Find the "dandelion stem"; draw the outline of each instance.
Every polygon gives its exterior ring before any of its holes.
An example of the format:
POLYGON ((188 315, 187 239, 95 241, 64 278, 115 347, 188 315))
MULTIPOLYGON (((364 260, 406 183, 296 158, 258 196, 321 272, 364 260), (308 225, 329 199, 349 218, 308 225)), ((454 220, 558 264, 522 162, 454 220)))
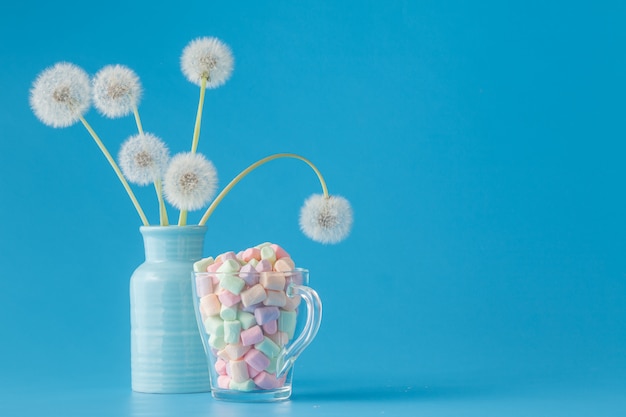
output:
POLYGON ((162 187, 162 183, 161 179, 157 179, 154 183, 155 189, 157 196, 159 204, 160 224, 162 226, 169 226, 169 221, 166 208, 164 201, 162 187))
POLYGON ((80 120, 92 137, 117 175, 130 198, 142 221, 144 226, 148 226, 149 224, 147 218, 133 192, 123 175, 120 169, 110 154, 105 146, 96 133, 83 116, 80 116, 80 120))
POLYGON ((232 188, 251 172, 262 165, 273 160, 281 158, 291 158, 300 160, 308 164, 316 174, 322 187, 323 193, 325 198, 329 198, 329 195, 326 183, 321 173, 313 163, 305 157, 291 153, 279 153, 261 159, 249 166, 232 179, 230 183, 226 186, 214 200, 208 208, 201 219, 199 225, 204 225, 225 196, 229 193, 232 188))
MULTIPOLYGON (((195 154, 197 150, 199 139, 202 115, 205 96, 206 86, 208 78, 203 76, 201 79, 200 92, 200 96, 197 111, 194 129, 192 144, 191 149, 191 153, 195 154)), ((187 210, 181 210, 178 225, 183 227, 186 223, 187 219, 187 210)))
POLYGON ((141 121, 139 114, 138 109, 136 105, 133 106, 133 111, 135 119, 137 125, 138 131, 142 136, 144 133, 141 121))
MULTIPOLYGON (((162 183, 161 179, 154 180, 154 185, 157 196, 159 207, 160 225, 165 226, 169 225, 169 222, 166 207, 164 203, 162 188, 162 183)), ((140 135, 144 135, 142 124, 139 114, 137 106, 133 104, 133 111, 138 131, 140 135)))
POLYGON ((207 77, 202 77, 201 81, 200 92, 200 96, 197 111, 196 118, 193 135, 192 145, 191 149, 191 153, 196 153, 198 145, 201 123, 205 94, 207 81, 207 77))

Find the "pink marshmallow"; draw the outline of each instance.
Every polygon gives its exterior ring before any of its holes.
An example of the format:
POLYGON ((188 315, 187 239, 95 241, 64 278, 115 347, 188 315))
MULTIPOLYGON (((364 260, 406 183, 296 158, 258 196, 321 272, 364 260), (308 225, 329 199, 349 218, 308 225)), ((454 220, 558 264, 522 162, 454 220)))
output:
POLYGON ((297 294, 290 297, 286 297, 286 302, 285 304, 282 308, 285 310, 290 311, 294 311, 298 307, 301 302, 301 295, 297 294))
POLYGON ((268 372, 263 371, 254 378, 254 382, 259 388, 264 389, 274 389, 279 387, 282 385, 281 380, 277 379, 275 375, 267 373, 268 372))
POLYGON ((221 261, 217 262, 217 261, 207 267, 207 272, 217 272, 217 271, 221 266, 224 263, 221 261))
POLYGON ((216 262, 224 262, 229 259, 236 260, 237 260, 237 255, 232 251, 228 251, 230 252, 226 252, 220 255, 216 258, 216 262))
POLYGON ((282 258, 286 257, 289 258, 290 256, 283 248, 276 244, 272 244, 269 246, 273 249, 275 253, 277 258, 282 258))
POLYGON ((241 331, 240 336, 242 345, 246 346, 250 346, 260 342, 264 339, 264 336, 261 327, 257 325, 255 325, 246 330, 241 331))
POLYGON ((219 358, 221 359, 217 359, 215 363, 215 369, 219 376, 220 375, 226 375, 226 363, 223 359, 219 358))
POLYGON ((244 356, 244 361, 251 367, 259 371, 263 371, 268 367, 270 363, 270 359, 264 354, 261 351, 254 349, 249 350, 244 356))
POLYGON ((218 292, 218 297, 221 303, 226 306, 231 307, 238 303, 238 302, 242 300, 240 295, 233 294, 233 293, 227 290, 224 290, 219 293, 218 292))
POLYGON ((257 370, 251 366, 249 364, 248 367, 248 373, 250 377, 252 379, 258 375, 261 371, 257 370))
POLYGON ((268 334, 267 337, 280 347, 284 346, 288 343, 289 339, 288 334, 284 332, 278 331, 273 334, 268 334))
POLYGON ((258 261, 262 260, 261 259, 261 254, 260 249, 256 248, 249 248, 245 250, 244 250, 242 254, 242 258, 245 262, 249 262, 251 259, 255 259, 258 261))
POLYGON ((220 375, 218 378, 218 387, 222 389, 229 389, 231 378, 227 375, 220 375))
POLYGON ((200 275, 196 275, 196 288, 197 296, 201 298, 213 292, 213 283, 209 275, 205 274, 200 275))

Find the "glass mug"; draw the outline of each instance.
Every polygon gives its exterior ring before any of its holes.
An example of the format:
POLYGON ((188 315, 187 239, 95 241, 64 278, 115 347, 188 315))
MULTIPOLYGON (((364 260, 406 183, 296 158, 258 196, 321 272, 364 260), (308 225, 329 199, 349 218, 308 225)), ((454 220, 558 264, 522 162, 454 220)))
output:
POLYGON ((207 357, 212 394, 215 399, 248 402, 257 401, 264 402, 286 400, 291 396, 292 388, 293 363, 312 341, 318 332, 322 316, 322 303, 316 291, 309 287, 309 271, 304 268, 285 272, 193 272, 194 304, 198 325, 207 357))

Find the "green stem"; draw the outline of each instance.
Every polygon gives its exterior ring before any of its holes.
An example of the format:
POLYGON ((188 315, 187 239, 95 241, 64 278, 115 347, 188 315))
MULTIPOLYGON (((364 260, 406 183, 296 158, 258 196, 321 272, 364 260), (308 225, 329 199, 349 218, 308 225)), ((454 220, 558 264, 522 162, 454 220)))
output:
MULTIPOLYGON (((202 77, 201 81, 199 102, 198 105, 194 129, 191 149, 191 153, 196 153, 198 145, 200 132, 201 123, 203 108, 208 77, 202 77)), ((183 227, 186 223, 187 219, 187 210, 181 210, 178 225, 183 227)))
POLYGON ((133 106, 133 111, 135 119, 137 125, 138 131, 142 136, 144 133, 142 126, 141 120, 139 114, 138 109, 136 105, 133 106))
POLYGON ((82 115, 80 119, 82 123, 94 140, 115 172, 124 187, 140 217, 144 226, 148 226, 149 223, 139 203, 118 166, 96 133, 82 115))
MULTIPOLYGON (((166 207, 164 203, 162 188, 162 183, 161 179, 154 180, 154 185, 157 196, 159 207, 160 225, 165 226, 169 225, 169 222, 166 207)), ((137 106, 135 104, 133 107, 133 111, 137 127, 139 134, 143 136, 144 134, 142 125, 137 106)))
POLYGON ((162 183, 161 179, 157 179, 154 183, 155 189, 157 196, 159 204, 160 224, 162 226, 169 226, 169 221, 163 195, 162 187, 162 183))
POLYGON ((201 219, 199 225, 204 225, 225 196, 229 193, 232 188, 251 172, 262 165, 276 159, 283 158, 291 158, 300 160, 308 164, 316 174, 323 190, 324 197, 328 198, 329 195, 326 183, 321 173, 313 163, 306 158, 296 154, 290 153, 279 153, 264 158, 252 164, 237 175, 219 194, 208 208, 201 219))

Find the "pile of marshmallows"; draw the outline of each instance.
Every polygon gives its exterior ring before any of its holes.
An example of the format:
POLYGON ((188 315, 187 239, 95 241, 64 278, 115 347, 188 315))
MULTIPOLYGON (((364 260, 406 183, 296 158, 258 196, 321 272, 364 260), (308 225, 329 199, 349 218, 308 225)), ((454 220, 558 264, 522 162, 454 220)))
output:
POLYGON ((292 283, 301 284, 301 276, 294 271, 295 265, 288 253, 276 244, 265 243, 237 253, 231 252, 222 253, 214 259, 210 256, 193 264, 196 275, 196 291, 199 298, 199 308, 210 347, 216 359, 214 366, 218 376, 217 381, 219 388, 244 391, 276 389, 284 385, 286 377, 277 378, 277 359, 284 346, 294 337, 297 315, 297 308, 301 301, 300 295, 287 296, 286 289, 292 283))

